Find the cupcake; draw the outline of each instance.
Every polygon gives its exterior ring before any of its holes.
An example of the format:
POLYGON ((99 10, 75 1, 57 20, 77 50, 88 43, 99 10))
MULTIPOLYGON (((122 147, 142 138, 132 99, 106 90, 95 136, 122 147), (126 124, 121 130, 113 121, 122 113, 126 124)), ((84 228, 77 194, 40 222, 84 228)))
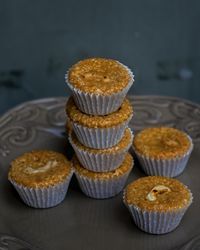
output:
POLYGON ((189 189, 183 184, 178 180, 166 177, 154 176, 140 178, 127 186, 124 192, 124 202, 131 214, 136 225, 142 230, 148 233, 155 234, 164 234, 170 232, 176 228, 179 224, 183 216, 188 208, 192 202, 192 195, 189 189))
POLYGON ((193 144, 191 138, 185 133, 174 128, 164 127, 158 127, 154 128, 148 128, 143 130, 137 134, 134 138, 133 144, 133 148, 136 154, 142 168, 147 175, 157 175, 162 176, 173 177, 177 176, 183 172, 185 168, 193 148, 193 144))
POLYGON ((75 104, 72 96, 68 101, 66 107, 66 112, 72 126, 72 128, 78 139, 81 143, 87 147, 100 149, 104 148, 108 148, 113 146, 117 144, 121 139, 128 124, 131 119, 133 114, 133 110, 130 103, 126 98, 119 109, 113 113, 105 116, 94 116, 88 115, 80 111, 75 104))
POLYGON ((90 58, 78 62, 70 68, 65 78, 68 85, 72 91, 73 98, 78 108, 84 113, 94 115, 106 115, 110 113, 115 112, 121 105, 128 91, 133 83, 133 75, 129 68, 119 62, 114 60, 102 58, 90 58))
POLYGON ((73 129, 72 130, 72 125, 69 119, 67 117, 65 125, 65 131, 68 136, 72 131, 73 129))
POLYGON ((65 156, 59 153, 51 151, 31 151, 33 152, 26 153, 16 159, 11 163, 11 167, 8 174, 8 178, 15 188, 19 194, 22 200, 28 205, 32 207, 39 208, 47 208, 55 206, 62 202, 67 192, 68 188, 73 172, 73 168, 71 167, 71 163, 67 160, 65 156))
POLYGON ((89 148, 80 143, 77 138, 75 134, 76 133, 70 133, 69 136, 69 140, 72 146, 75 151, 77 157, 83 167, 91 171, 98 172, 106 172, 111 171, 119 167, 122 163, 124 159, 127 152, 132 144, 133 136, 131 131, 128 127, 125 131, 123 136, 119 143, 114 146, 110 148, 102 149, 95 149, 89 148))
POLYGON ((132 157, 128 152, 123 162, 118 168, 112 171, 108 172, 93 172, 89 170, 82 167, 79 161, 75 157, 73 160, 73 165, 75 170, 75 174, 79 183, 79 185, 83 193, 88 196, 92 198, 100 199, 109 198, 114 196, 121 192, 125 184, 131 170, 132 170, 133 164, 133 159, 132 157))

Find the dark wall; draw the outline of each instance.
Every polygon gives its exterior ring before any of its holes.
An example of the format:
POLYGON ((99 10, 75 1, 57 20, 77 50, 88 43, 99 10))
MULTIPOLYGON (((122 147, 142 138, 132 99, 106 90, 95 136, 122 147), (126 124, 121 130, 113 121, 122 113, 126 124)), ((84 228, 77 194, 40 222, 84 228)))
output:
POLYGON ((17 104, 26 100, 48 96, 65 95, 69 93, 64 81, 64 75, 67 68, 78 60, 86 57, 97 56, 115 58, 127 65, 134 71, 136 80, 132 93, 139 94, 156 94, 177 96, 200 102, 200 1, 176 0, 170 1, 153 0, 149 1, 141 0, 85 0, 81 1, 65 0, 54 1, 46 0, 37 1, 25 0, 0 0, 0 113, 17 104))

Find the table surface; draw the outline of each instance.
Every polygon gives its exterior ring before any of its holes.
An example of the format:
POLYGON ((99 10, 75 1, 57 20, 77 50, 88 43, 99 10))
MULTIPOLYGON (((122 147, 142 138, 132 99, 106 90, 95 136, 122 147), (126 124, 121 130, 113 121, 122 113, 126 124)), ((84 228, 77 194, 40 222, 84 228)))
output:
MULTIPOLYGON (((80 250, 117 249, 143 249, 148 250, 153 249, 160 250, 178 249, 187 250, 200 246, 200 220, 199 213, 200 201, 199 196, 200 184, 199 180, 200 170, 198 166, 200 158, 200 105, 176 98, 156 96, 129 96, 134 108, 134 116, 129 126, 136 132, 145 127, 163 125, 176 127, 185 131, 193 138, 195 146, 185 172, 177 178, 190 187, 194 196, 194 202, 184 217, 180 225, 174 232, 160 236, 147 234, 139 230, 134 224, 128 211, 122 203, 122 194, 110 199, 102 200, 97 200, 86 197, 80 190, 74 176, 66 197, 63 203, 52 209, 36 209, 28 207, 22 202, 14 189, 7 180, 7 175, 10 161, 26 151, 34 149, 52 149, 64 153, 70 158, 73 152, 66 138, 64 126, 66 121, 65 110, 66 98, 62 97, 42 99, 24 103, 9 111, 0 118, 0 237, 0 250, 38 249, 43 250, 82 249, 80 250)), ((135 165, 127 183, 145 175, 140 168, 139 164, 136 159, 135 165)))

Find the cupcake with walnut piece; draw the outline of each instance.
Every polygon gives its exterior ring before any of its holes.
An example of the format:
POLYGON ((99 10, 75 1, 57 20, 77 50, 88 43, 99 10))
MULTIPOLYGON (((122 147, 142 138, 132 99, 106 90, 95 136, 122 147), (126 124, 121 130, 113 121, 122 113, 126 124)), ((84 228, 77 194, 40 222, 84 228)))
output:
POLYGON ((59 153, 51 151, 32 151, 21 156, 16 159, 11 163, 11 167, 9 171, 8 178, 15 188, 19 194, 22 200, 28 205, 32 207, 39 208, 46 208, 55 206, 59 204, 64 199, 67 192, 68 188, 73 172, 71 165, 71 163, 67 160, 65 156, 59 153))
POLYGON ((79 109, 84 113, 95 115, 105 115, 113 112, 117 110, 121 105, 128 91, 133 83, 133 75, 131 71, 125 66, 119 62, 115 60, 102 58, 91 58, 80 61, 71 67, 66 75, 66 81, 72 91, 73 97, 76 104, 79 109))
POLYGON ((183 184, 179 181, 175 179, 165 177, 155 176, 150 177, 144 177, 137 180, 133 182, 127 186, 124 192, 124 202, 131 214, 136 225, 142 230, 149 233, 156 234, 162 234, 167 233, 175 229, 179 224, 183 216, 188 208, 192 202, 192 195, 189 189, 183 184))
POLYGON ((147 128, 138 133, 134 138, 133 144, 133 148, 141 165, 142 168, 147 175, 157 175, 161 176, 174 177, 180 174, 184 171, 193 148, 193 144, 191 138, 185 133, 177 129, 168 127, 157 127, 153 128, 147 128))

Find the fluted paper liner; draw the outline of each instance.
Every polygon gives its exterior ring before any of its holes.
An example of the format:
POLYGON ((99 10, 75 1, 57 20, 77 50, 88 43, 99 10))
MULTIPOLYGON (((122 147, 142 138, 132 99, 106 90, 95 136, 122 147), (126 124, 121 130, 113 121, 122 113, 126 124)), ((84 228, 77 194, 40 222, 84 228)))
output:
POLYGON ((168 159, 155 159, 141 155, 133 146, 133 149, 138 159, 143 170, 147 175, 154 176, 155 176, 175 177, 181 174, 184 170, 190 157, 193 147, 192 139, 188 136, 188 139, 189 137, 191 143, 191 147, 189 148, 188 152, 181 157, 179 157, 168 159))
POLYGON ((48 208, 53 207, 57 205, 63 201, 66 195, 71 178, 73 174, 73 169, 71 172, 64 181, 55 185, 44 188, 32 188, 26 187, 17 183, 10 179, 9 180, 12 184, 25 204, 26 204, 31 207, 38 208, 48 208))
POLYGON ((79 185, 83 193, 89 197, 97 199, 101 199, 110 198, 117 195, 118 194, 122 191, 126 183, 126 181, 132 169, 132 167, 130 170, 122 175, 117 177, 113 177, 112 179, 105 179, 107 180, 99 179, 94 179, 87 177, 81 175, 75 171, 75 174, 79 183, 79 185))
POLYGON ((68 71, 65 77, 66 82, 72 91, 73 98, 75 102, 77 107, 84 113, 92 115, 106 115, 114 112, 121 106, 124 99, 127 93, 132 85, 134 81, 134 77, 133 74, 130 69, 126 66, 120 63, 121 65, 127 69, 130 75, 131 79, 128 84, 122 91, 109 95, 105 95, 90 93, 84 92, 74 87, 69 83, 68 78, 68 71))
POLYGON ((99 149, 107 148, 111 147, 115 145, 122 139, 124 132, 128 125, 128 124, 132 117, 132 115, 131 115, 128 120, 116 126, 104 128, 90 128, 74 122, 72 120, 71 122, 73 129, 73 130, 77 137, 80 142, 87 147, 99 149))
POLYGON ((72 140, 71 135, 69 135, 69 140, 76 154, 76 155, 82 166, 91 171, 98 172, 106 172, 111 171, 119 167, 122 163, 127 152, 132 144, 133 136, 132 131, 131 134, 131 139, 129 144, 124 148, 115 152, 105 153, 107 152, 100 152, 94 153, 87 150, 85 150, 77 146, 72 140))
POLYGON ((191 204, 193 199, 192 194, 190 191, 191 199, 188 205, 184 208, 174 211, 163 212, 155 211, 148 211, 143 210, 136 206, 132 205, 126 203, 125 196, 126 191, 124 191, 123 200, 123 201, 125 205, 128 209, 137 227, 143 231, 152 234, 165 234, 170 232, 177 228, 181 221, 184 215, 188 208, 191 204))

